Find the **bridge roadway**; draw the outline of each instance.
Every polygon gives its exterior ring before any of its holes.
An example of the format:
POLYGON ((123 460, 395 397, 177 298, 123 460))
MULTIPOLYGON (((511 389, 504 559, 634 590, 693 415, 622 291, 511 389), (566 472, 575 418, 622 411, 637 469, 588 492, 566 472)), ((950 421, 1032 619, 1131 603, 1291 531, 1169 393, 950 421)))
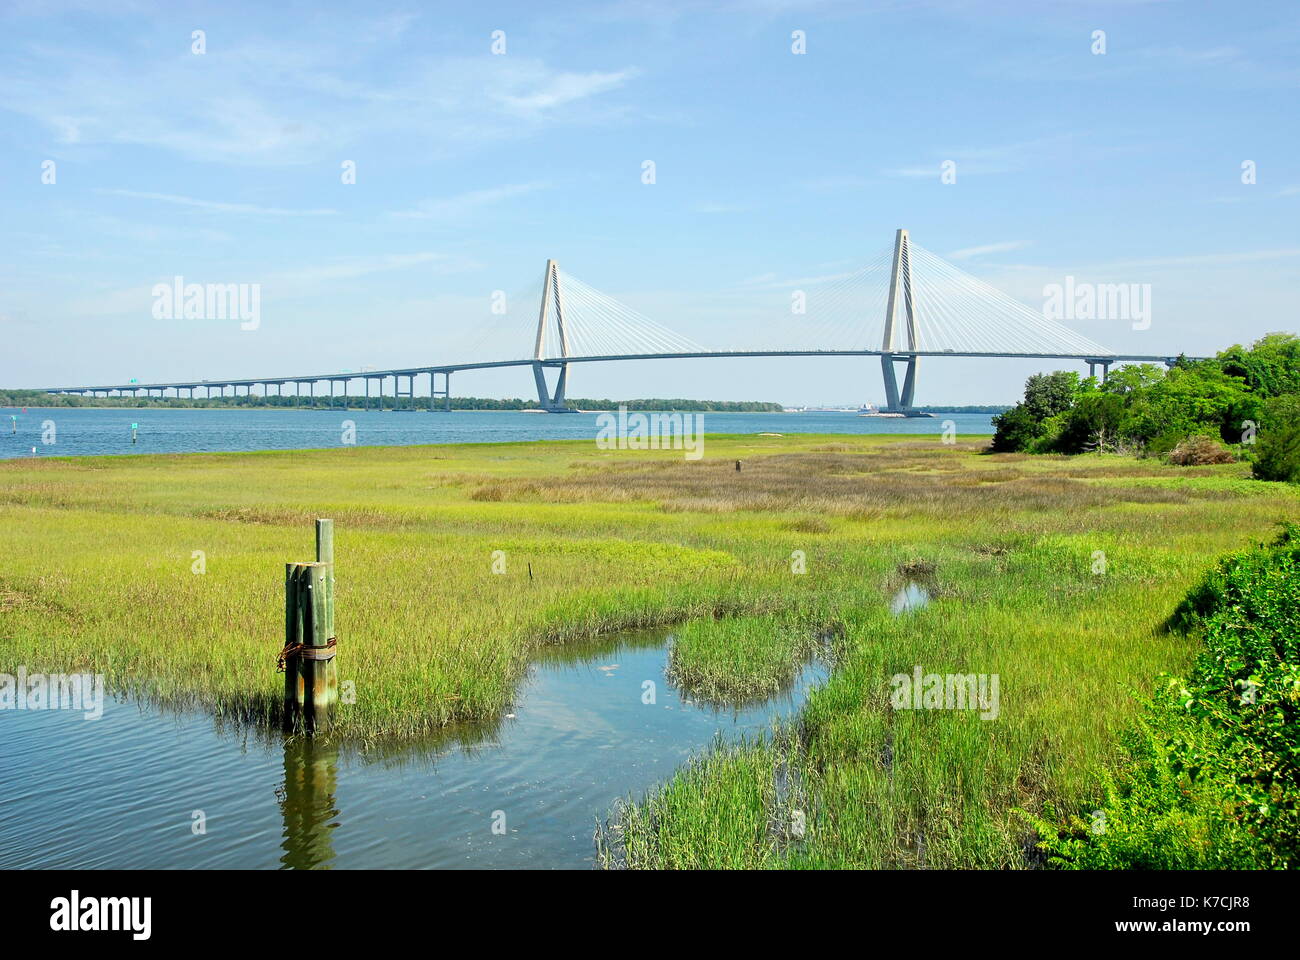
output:
POLYGON ((313 375, 191 380, 154 383, 130 383, 44 388, 50 394, 130 395, 137 396, 142 390, 148 398, 157 390, 159 400, 171 389, 178 398, 181 390, 188 390, 192 399, 194 389, 206 389, 209 398, 213 389, 233 389, 235 397, 242 386, 248 395, 254 385, 277 386, 277 395, 283 395, 284 383, 296 384, 295 397, 300 396, 303 383, 311 385, 310 397, 315 398, 314 386, 321 381, 330 383, 329 398, 335 397, 333 383, 345 383, 359 379, 365 380, 368 398, 370 381, 379 379, 382 399, 384 379, 394 378, 394 397, 414 397, 414 377, 425 375, 430 376, 430 409, 438 396, 450 403, 450 374, 464 371, 508 367, 531 366, 540 377, 542 368, 563 368, 572 363, 709 358, 876 356, 902 361, 925 357, 944 357, 1073 360, 1089 363, 1090 373, 1099 365, 1104 375, 1114 362, 1155 362, 1170 366, 1179 358, 1165 355, 1014 353, 951 351, 817 350, 735 350, 668 353, 575 356, 471 362, 313 375), (435 374, 444 376, 443 390, 435 390, 435 374), (401 378, 407 378, 407 389, 401 389, 401 378))

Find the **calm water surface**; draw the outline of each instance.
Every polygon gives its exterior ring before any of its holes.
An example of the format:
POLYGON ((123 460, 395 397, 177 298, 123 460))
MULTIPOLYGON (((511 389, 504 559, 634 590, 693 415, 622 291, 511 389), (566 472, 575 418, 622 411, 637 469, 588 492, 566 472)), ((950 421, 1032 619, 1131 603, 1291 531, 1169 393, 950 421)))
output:
POLYGON ((665 679, 668 639, 660 632, 550 650, 532 665, 512 708, 494 724, 467 727, 418 746, 367 752, 282 738, 244 728, 223 728, 206 715, 170 713, 131 702, 107 702, 101 719, 87 720, 74 711, 0 711, 0 868, 584 868, 594 864, 593 830, 618 800, 667 780, 689 755, 715 741, 768 731, 775 719, 792 715, 826 672, 819 664, 807 666, 789 691, 762 704, 722 710, 685 699, 665 679), (206 835, 194 835, 193 814, 206 815, 206 835), (654 682, 656 703, 643 703, 643 683, 654 682), (491 830, 498 810, 505 814, 505 834, 491 830))
MULTIPOLYGON (((321 448, 343 445, 345 420, 355 424, 355 444, 363 446, 596 438, 597 414, 544 415, 511 411, 397 412, 327 410, 106 408, 5 408, 0 410, 0 458, 321 448), (131 441, 133 423, 138 424, 136 444, 131 441), (17 416, 17 433, 13 432, 12 416, 17 416)), ((900 419, 859 417, 851 413, 704 413, 704 430, 709 433, 787 433, 912 434, 940 436, 945 420, 954 421, 958 435, 993 432, 988 414, 945 414, 932 418, 900 419)))

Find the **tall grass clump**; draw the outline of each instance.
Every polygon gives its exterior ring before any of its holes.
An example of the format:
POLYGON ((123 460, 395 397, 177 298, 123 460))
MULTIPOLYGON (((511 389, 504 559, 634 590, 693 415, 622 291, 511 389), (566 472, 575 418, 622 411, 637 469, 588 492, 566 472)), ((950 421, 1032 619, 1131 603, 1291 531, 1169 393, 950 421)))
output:
POLYGON ((740 703, 764 699, 789 686, 800 669, 819 645, 813 626, 801 617, 770 615, 766 616, 690 620, 673 633, 667 678, 687 696, 711 702, 740 703))

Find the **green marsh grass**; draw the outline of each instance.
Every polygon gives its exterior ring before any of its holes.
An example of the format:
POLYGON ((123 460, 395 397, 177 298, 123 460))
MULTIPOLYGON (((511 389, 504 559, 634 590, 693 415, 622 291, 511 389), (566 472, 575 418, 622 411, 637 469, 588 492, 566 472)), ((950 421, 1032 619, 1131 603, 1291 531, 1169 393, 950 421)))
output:
POLYGON ((777 437, 710 436, 699 462, 670 451, 602 451, 578 441, 251 453, 17 460, 0 463, 0 670, 102 671, 114 691, 208 710, 224 720, 272 725, 278 717, 281 681, 273 666, 282 641, 283 563, 312 558, 314 517, 335 518, 340 676, 355 687, 356 702, 340 707, 340 738, 398 743, 458 722, 491 719, 508 709, 526 665, 542 648, 631 629, 684 624, 672 664, 685 685, 698 678, 726 697, 783 683, 819 631, 832 637, 834 670, 804 706, 785 748, 773 739, 709 752, 623 812, 619 862, 632 866, 1024 866, 1027 830, 1011 810, 1072 807, 1088 794, 1151 676, 1186 666, 1191 642, 1158 628, 1184 594, 1221 555, 1268 538, 1276 521, 1299 513, 1294 487, 1251 480, 1242 463, 1190 468, 1112 456, 1046 457, 983 454, 983 437, 949 445, 918 438, 793 435, 777 437), (890 677, 918 665, 927 671, 999 674, 1002 706, 996 721, 969 712, 890 709, 890 677), (903 616, 890 615, 889 598, 915 568, 931 571, 935 601, 903 616), (799 784, 807 829, 796 843, 782 840, 782 780, 799 784), (195 550, 204 552, 207 573, 191 573, 195 550), (792 572, 793 552, 806 554, 806 574, 792 572), (505 552, 506 573, 491 572, 497 550, 505 552))
POLYGON ((690 698, 712 702, 739 704, 763 700, 789 687, 802 667, 821 646, 818 635, 821 625, 808 619, 785 615, 690 620, 674 631, 669 653, 668 680, 690 698))

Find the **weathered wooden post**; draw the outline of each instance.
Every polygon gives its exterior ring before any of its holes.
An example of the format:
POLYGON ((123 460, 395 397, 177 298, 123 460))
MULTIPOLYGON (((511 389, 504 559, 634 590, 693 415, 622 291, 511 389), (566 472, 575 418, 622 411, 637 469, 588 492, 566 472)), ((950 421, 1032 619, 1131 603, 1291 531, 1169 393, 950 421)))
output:
POLYGON ((285 645, 281 655, 281 664, 285 672, 284 726, 291 731, 301 726, 307 733, 331 727, 338 696, 338 676, 335 662, 333 544, 332 520, 317 520, 317 561, 312 563, 286 563, 286 620, 285 645))
POLYGON ((299 597, 299 586, 302 563, 285 563, 285 640, 278 665, 285 673, 284 698, 284 728, 286 732, 292 732, 300 715, 304 689, 298 654, 301 649, 303 632, 302 609, 299 597))
POLYGON ((304 639, 300 656, 304 697, 302 707, 304 726, 308 732, 327 729, 332 725, 334 703, 337 699, 337 676, 334 662, 336 641, 329 628, 333 619, 329 582, 329 564, 311 563, 304 564, 300 580, 300 600, 304 613, 304 639))
POLYGON ((330 620, 328 624, 329 637, 334 637, 333 615, 335 578, 333 567, 334 558, 333 543, 333 519, 316 519, 316 562, 330 564, 328 580, 329 612, 330 620))
POLYGON ((331 721, 338 699, 338 673, 334 658, 336 650, 335 617, 335 580, 333 526, 333 519, 318 519, 316 523, 316 541, 317 563, 324 567, 324 603, 322 641, 328 649, 328 656, 317 660, 319 682, 322 684, 324 707, 331 721))

